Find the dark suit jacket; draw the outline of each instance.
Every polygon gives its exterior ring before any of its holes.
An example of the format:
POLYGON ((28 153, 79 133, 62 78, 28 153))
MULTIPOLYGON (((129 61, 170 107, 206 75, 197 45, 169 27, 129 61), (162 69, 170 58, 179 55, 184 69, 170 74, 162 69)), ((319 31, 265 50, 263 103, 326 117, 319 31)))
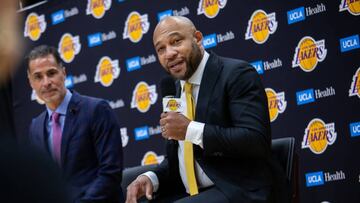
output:
MULTIPOLYGON (((250 64, 240 60, 220 57, 211 52, 202 77, 196 109, 195 120, 204 123, 203 142, 204 149, 194 145, 195 158, 205 172, 214 183, 228 198, 232 202, 271 202, 272 177, 270 164, 271 154, 271 131, 267 105, 267 98, 257 72, 250 64)), ((178 142, 170 139, 167 143, 167 157, 155 172, 159 179, 159 194, 170 193, 175 190, 184 190, 179 173, 177 152, 178 142)))
MULTIPOLYGON (((121 182, 123 165, 122 166, 123 157, 120 130, 116 116, 106 101, 90 97, 80 95, 74 92, 69 103, 62 136, 61 155, 61 166, 64 176, 69 182, 71 186, 71 191, 76 202, 124 202, 120 186, 121 182)), ((45 127, 48 119, 47 111, 45 111, 37 117, 33 119, 30 129, 30 141, 37 147, 50 154, 48 147, 48 134, 45 127)))

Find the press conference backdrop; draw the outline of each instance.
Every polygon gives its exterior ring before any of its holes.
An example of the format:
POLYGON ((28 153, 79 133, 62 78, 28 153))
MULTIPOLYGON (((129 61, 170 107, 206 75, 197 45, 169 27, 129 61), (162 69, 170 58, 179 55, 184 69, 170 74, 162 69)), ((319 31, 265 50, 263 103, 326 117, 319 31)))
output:
MULTIPOLYGON (((360 164, 359 160, 360 144, 360 0, 309 1, 295 0, 291 1, 229 0, 132 0, 63 0, 48 2, 23 12, 23 32, 24 40, 27 44, 26 53, 36 45, 47 44, 57 47, 66 67, 67 74, 66 86, 80 93, 106 99, 117 114, 121 124, 121 133, 123 144, 125 166, 128 167, 161 162, 164 158, 164 141, 160 135, 159 119, 162 108, 159 81, 165 74, 158 61, 152 42, 152 33, 158 21, 165 16, 174 15, 185 16, 192 19, 204 36, 203 44, 207 51, 213 51, 221 55, 247 60, 254 66, 263 81, 268 98, 273 138, 293 136, 296 140, 296 151, 299 156, 299 185, 301 202, 329 202, 333 203, 360 202, 360 164)), ((20 139, 26 141, 27 131, 32 117, 44 110, 44 106, 31 89, 27 82, 25 61, 13 81, 17 131, 20 139)))

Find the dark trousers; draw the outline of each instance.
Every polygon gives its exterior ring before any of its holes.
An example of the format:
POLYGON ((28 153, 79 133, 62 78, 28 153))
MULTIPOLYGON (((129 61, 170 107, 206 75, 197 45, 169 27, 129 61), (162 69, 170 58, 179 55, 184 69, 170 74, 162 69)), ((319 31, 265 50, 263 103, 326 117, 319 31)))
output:
POLYGON ((168 203, 172 202, 177 203, 200 203, 204 202, 209 203, 229 203, 229 201, 226 197, 220 190, 215 187, 210 187, 199 191, 199 194, 192 196, 186 193, 182 193, 174 194, 170 196, 166 196, 162 197, 160 196, 149 202, 154 203, 168 203))

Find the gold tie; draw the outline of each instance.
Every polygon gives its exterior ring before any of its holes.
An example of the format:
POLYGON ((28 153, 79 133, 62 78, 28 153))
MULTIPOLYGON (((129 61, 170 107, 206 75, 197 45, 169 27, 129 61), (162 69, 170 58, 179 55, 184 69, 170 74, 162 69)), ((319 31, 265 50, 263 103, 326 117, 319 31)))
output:
MULTIPOLYGON (((184 158, 186 174, 188 184, 191 197, 193 195, 199 194, 198 193, 198 188, 195 176, 194 163, 193 145, 192 143, 188 141, 184 141, 184 158)), ((194 102, 192 94, 192 86, 190 83, 186 82, 184 86, 186 99, 187 109, 187 115, 188 119, 193 120, 194 120, 194 114, 195 116, 194 107, 194 102)))

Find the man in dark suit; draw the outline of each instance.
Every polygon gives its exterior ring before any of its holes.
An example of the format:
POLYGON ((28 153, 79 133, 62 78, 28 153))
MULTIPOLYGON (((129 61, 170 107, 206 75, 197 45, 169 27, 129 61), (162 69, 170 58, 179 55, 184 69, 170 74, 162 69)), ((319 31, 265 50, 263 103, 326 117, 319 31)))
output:
POLYGON ((106 101, 95 98, 80 95, 79 93, 69 91, 64 84, 66 74, 60 58, 55 48, 44 45, 35 48, 31 51, 28 57, 28 78, 31 86, 35 91, 38 97, 44 101, 46 105, 46 110, 37 117, 33 119, 30 129, 30 141, 37 147, 52 156, 61 168, 65 178, 68 180, 71 186, 71 191, 75 202, 123 202, 121 187, 122 169, 122 147, 120 134, 120 130, 116 116, 106 101))
POLYGON ((178 80, 178 95, 187 107, 186 116, 175 112, 162 113, 160 123, 162 130, 162 136, 167 139, 167 158, 154 170, 138 176, 127 188, 127 202, 134 202, 142 196, 162 202, 238 202, 242 203, 253 202, 274 202, 273 183, 270 164, 271 154, 271 134, 266 95, 258 74, 252 66, 244 61, 217 56, 213 53, 207 53, 202 44, 203 34, 198 31, 190 20, 184 17, 176 16, 163 18, 154 30, 153 41, 160 63, 169 74, 178 80), (187 141, 192 144, 194 167, 195 181, 191 180, 186 163, 187 141), (189 119, 189 108, 192 104, 196 106, 194 120, 189 119), (187 94, 189 83, 192 88, 189 103, 187 94), (153 192, 159 197, 154 199, 153 192))

